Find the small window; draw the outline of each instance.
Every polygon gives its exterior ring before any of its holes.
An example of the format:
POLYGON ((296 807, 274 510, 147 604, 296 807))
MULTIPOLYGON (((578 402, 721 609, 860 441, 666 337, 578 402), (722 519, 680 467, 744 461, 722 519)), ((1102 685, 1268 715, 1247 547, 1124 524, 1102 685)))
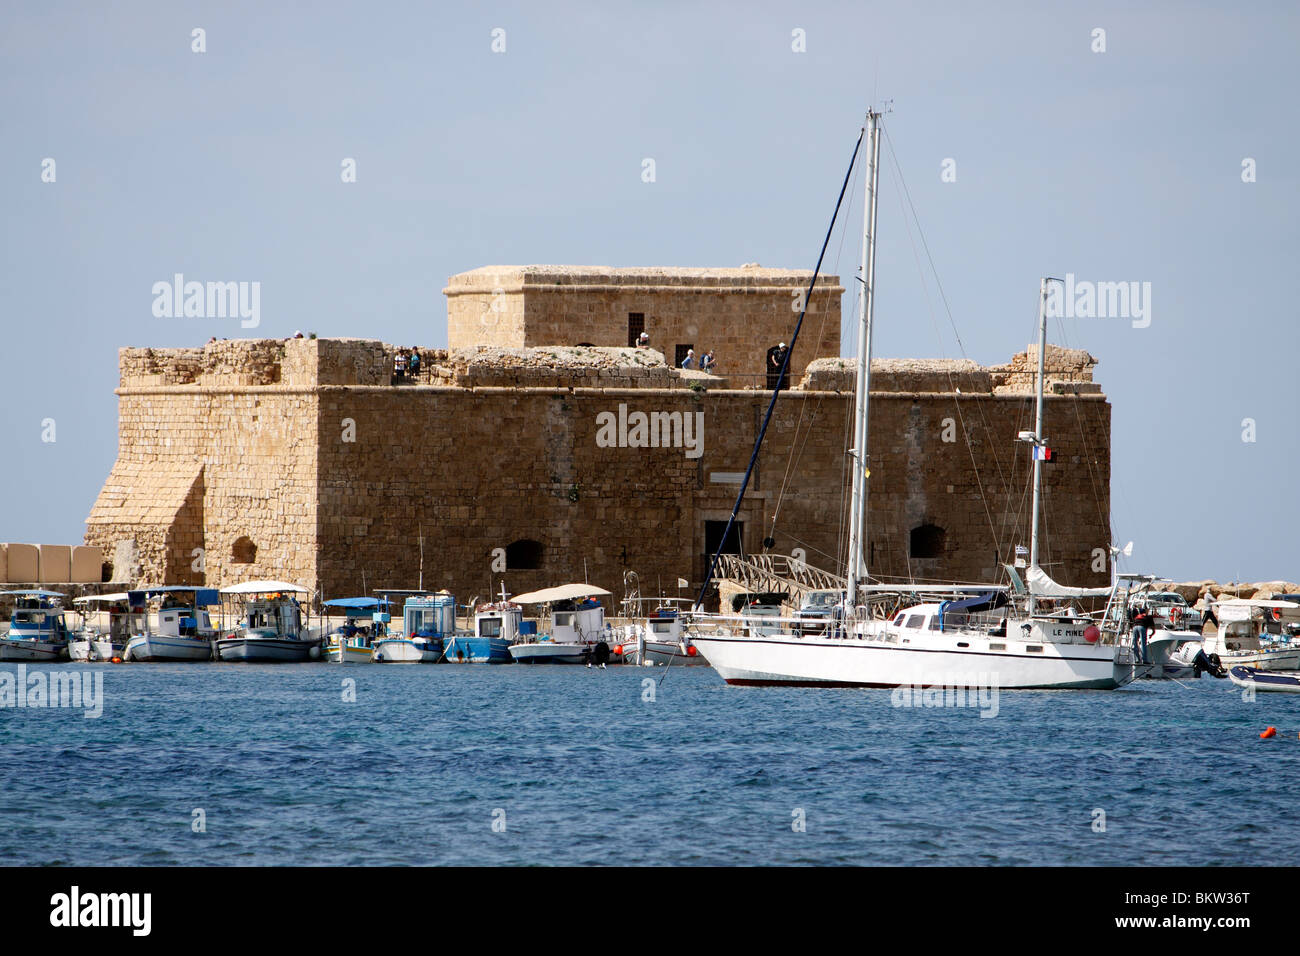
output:
POLYGON ((645 328, 645 320, 644 313, 628 313, 628 347, 636 347, 638 338, 645 328))
POLYGON ((1006 645, 1003 643, 989 643, 989 651, 1003 651, 1006 649, 1006 645))
POLYGON ((967 648, 970 646, 968 642, 958 642, 956 647, 963 648, 967 648))
POLYGON ((925 615, 916 614, 909 616, 906 625, 906 627, 910 629, 920 629, 925 619, 925 615))
POLYGON ((902 627, 904 622, 905 616, 904 614, 900 613, 892 622, 894 626, 898 627, 902 627))
POLYGON ((231 556, 232 563, 241 564, 249 564, 254 563, 256 559, 257 547, 246 535, 237 539, 233 544, 231 556))
POLYGON ((1035 645, 1031 645, 1026 647, 1026 653, 1040 653, 1044 650, 1042 646, 1035 645))
POLYGON ((492 638, 499 637, 502 630, 502 621, 498 618, 484 618, 479 620, 479 637, 492 638))
POLYGON ((529 539, 520 539, 508 545, 506 549, 506 566, 508 570, 536 570, 542 568, 544 557, 544 547, 540 542, 529 539))
POLYGON ((930 618, 928 626, 929 630, 937 631, 941 630, 940 615, 936 614, 930 618))

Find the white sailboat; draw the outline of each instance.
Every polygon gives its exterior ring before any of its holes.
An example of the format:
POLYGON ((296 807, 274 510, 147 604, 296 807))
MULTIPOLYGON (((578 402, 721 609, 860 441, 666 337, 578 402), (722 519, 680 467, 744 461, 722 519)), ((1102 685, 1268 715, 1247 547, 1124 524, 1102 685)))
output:
POLYGON ((1128 648, 1101 642, 1102 632, 1092 619, 1068 606, 1063 610, 1042 609, 1041 604, 1110 595, 1112 589, 1067 588, 1055 583, 1038 567, 1038 515, 1040 503, 1044 360, 1046 331, 1047 279, 1041 283, 1036 428, 1019 436, 1034 447, 1033 516, 1028 587, 1023 596, 1023 609, 1009 610, 1004 590, 991 589, 964 599, 915 604, 884 620, 871 618, 859 584, 865 579, 864 545, 867 533, 867 457, 880 114, 873 110, 867 114, 868 166, 864 233, 854 425, 853 472, 847 564, 847 602, 823 632, 810 634, 802 627, 736 627, 698 615, 690 638, 721 676, 730 684, 884 687, 909 686, 968 688, 1115 688, 1133 679, 1132 656, 1128 648))

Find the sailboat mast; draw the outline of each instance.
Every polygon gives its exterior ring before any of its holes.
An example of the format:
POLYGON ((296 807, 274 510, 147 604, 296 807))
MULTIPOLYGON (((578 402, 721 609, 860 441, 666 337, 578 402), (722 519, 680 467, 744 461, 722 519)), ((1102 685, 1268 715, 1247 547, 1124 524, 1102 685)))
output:
MULTIPOLYGON (((1041 493, 1041 449, 1043 440, 1045 353, 1047 321, 1046 310, 1049 279, 1043 278, 1040 283, 1038 365, 1036 381, 1036 414, 1034 440, 1032 448, 1033 463, 1032 524, 1031 528, 1030 567, 1037 569, 1039 560, 1039 524, 1041 493)), ((1032 589, 1029 596, 1029 612, 1033 614, 1034 604, 1032 589)))
POLYGON ((847 600, 850 608, 857 606, 857 587, 868 571, 863 560, 867 539, 868 416, 873 306, 875 242, 878 186, 880 114, 869 109, 866 120, 868 147, 867 187, 864 199, 864 228, 860 280, 863 284, 859 301, 858 361, 855 391, 854 422, 854 444, 851 452, 852 466, 849 541, 847 561, 847 600))

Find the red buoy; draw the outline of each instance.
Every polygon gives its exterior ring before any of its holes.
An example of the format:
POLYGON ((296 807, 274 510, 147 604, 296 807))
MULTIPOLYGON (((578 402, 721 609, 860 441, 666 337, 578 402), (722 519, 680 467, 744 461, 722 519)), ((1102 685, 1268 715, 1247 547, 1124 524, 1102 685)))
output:
POLYGON ((687 646, 687 655, 692 657, 697 655, 697 649, 692 645, 687 646))
POLYGON ((1089 625, 1084 631, 1085 640, 1091 643, 1096 643, 1100 638, 1100 630, 1094 625, 1089 625))
POLYGON ((1274 737, 1277 732, 1275 727, 1269 725, 1260 735, 1260 739, 1266 739, 1274 737))

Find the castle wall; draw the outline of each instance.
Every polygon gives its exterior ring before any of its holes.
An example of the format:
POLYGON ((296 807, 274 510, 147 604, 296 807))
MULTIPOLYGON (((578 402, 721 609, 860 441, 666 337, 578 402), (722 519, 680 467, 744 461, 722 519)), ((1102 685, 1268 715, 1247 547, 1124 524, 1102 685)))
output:
MULTIPOLYGON (((637 571, 642 593, 675 592, 678 576, 698 587, 704 573, 708 522, 725 522, 770 395, 762 391, 701 386, 703 378, 668 368, 649 350, 563 349, 428 352, 421 385, 387 385, 393 346, 361 340, 214 343, 199 350, 121 350, 120 456, 88 520, 87 541, 114 555, 128 539, 139 554, 139 583, 197 583, 191 551, 205 549, 205 583, 218 586, 264 576, 294 580, 332 597, 419 586, 423 535, 423 585, 450 588, 461 601, 498 591, 502 577, 512 594, 585 578, 620 595, 623 570, 637 571), (681 433, 675 447, 636 447, 634 412, 673 414, 704 425, 697 458, 681 433), (540 567, 501 566, 501 550, 527 538, 543 545, 540 567)), ((1028 537, 1030 463, 1015 434, 1033 425, 1033 396, 1022 375, 1034 360, 1026 353, 1006 366, 914 361, 873 363, 869 536, 871 573, 904 579, 989 581, 1028 537), (934 558, 912 554, 912 530, 925 525, 941 529, 942 545, 934 558)), ((780 400, 741 516, 745 549, 757 553, 770 533, 778 553, 802 548, 813 566, 842 570, 852 369, 844 359, 822 359, 780 400)), ((1094 550, 1108 546, 1110 406, 1091 379, 1091 356, 1052 350, 1045 426, 1057 459, 1045 467, 1044 566, 1053 577, 1072 584, 1104 584, 1107 574, 1092 570, 1094 550)))
MULTIPOLYGON (((451 277, 447 288, 449 344, 452 349, 480 346, 529 347, 587 344, 608 347, 627 347, 629 314, 642 314, 652 347, 663 354, 670 365, 676 365, 677 345, 694 347, 697 359, 713 348, 719 371, 738 383, 745 376, 751 385, 764 380, 767 349, 788 340, 812 272, 746 267, 735 269, 599 269, 591 267, 536 266, 532 267, 486 267, 451 277)), ((798 348, 791 356, 792 381, 798 381, 810 360, 839 354, 841 287, 837 276, 822 276, 811 298, 798 348)))

